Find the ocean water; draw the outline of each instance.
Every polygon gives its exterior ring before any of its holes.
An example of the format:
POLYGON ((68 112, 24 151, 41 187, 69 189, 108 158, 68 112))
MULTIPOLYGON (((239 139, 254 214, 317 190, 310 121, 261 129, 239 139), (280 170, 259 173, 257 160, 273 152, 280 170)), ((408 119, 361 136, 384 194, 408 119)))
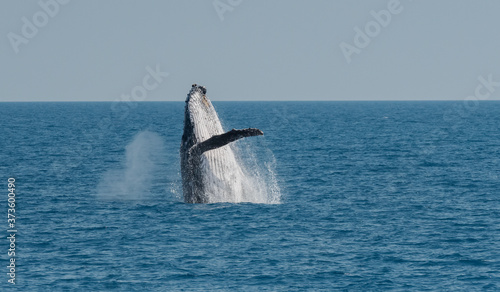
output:
POLYGON ((3 272, 0 278, 0 290, 39 291, 500 291, 500 102, 482 101, 476 104, 453 102, 213 102, 226 129, 256 127, 264 131, 264 136, 244 139, 235 144, 242 162, 254 171, 274 196, 269 203, 183 204, 179 160, 179 152, 183 123, 183 102, 125 104, 97 103, 1 103, 0 178, 4 196, 0 209, 3 213, 4 239, 0 241, 0 250, 3 272), (16 179, 16 285, 8 284, 7 180, 10 176, 16 179))

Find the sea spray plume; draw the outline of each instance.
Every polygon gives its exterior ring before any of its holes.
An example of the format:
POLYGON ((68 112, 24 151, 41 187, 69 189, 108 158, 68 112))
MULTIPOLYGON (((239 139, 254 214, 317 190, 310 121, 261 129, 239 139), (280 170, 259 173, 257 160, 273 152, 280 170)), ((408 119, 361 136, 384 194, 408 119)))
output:
POLYGON ((212 104, 206 96, 206 88, 193 84, 186 100, 184 126, 184 131, 180 150, 184 200, 188 203, 240 202, 247 202, 252 201, 245 183, 246 178, 243 170, 236 158, 233 149, 228 144, 244 137, 263 135, 261 130, 253 128, 234 130, 224 133, 220 120, 212 104))
POLYGON ((257 140, 245 140, 237 144, 232 144, 231 146, 240 165, 244 174, 243 182, 246 191, 247 201, 256 203, 277 204, 281 203, 282 192, 278 180, 276 173, 276 159, 273 153, 265 144, 265 139, 257 140))
POLYGON ((155 175, 159 166, 157 162, 162 160, 164 151, 164 145, 163 141, 159 135, 155 133, 147 131, 142 131, 136 135, 131 143, 126 146, 125 151, 125 160, 121 169, 113 169, 106 172, 98 185, 98 195, 101 199, 118 200, 125 200, 142 199, 152 187, 155 175))

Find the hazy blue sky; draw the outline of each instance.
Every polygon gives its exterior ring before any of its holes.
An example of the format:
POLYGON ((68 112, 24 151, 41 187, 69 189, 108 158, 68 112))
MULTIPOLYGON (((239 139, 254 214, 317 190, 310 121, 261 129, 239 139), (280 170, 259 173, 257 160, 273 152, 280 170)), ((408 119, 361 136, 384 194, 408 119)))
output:
MULTIPOLYGON (((73 0, 64 5, 52 0, 40 0, 48 5, 45 9, 36 1, 2 0, 0 12, 0 77, 0 101, 109 101, 120 99, 125 94, 139 100, 156 101, 184 100, 192 83, 206 85, 211 100, 366 100, 463 99, 475 92, 481 76, 500 82, 500 1, 419 0, 344 1, 307 1, 215 0, 181 1, 73 0), (350 63, 340 47, 351 48, 350 63), (170 75, 153 73, 157 69, 170 75), (379 15, 378 23, 372 11, 379 15)), ((492 89, 490 99, 500 99, 500 86, 497 91, 492 89)))

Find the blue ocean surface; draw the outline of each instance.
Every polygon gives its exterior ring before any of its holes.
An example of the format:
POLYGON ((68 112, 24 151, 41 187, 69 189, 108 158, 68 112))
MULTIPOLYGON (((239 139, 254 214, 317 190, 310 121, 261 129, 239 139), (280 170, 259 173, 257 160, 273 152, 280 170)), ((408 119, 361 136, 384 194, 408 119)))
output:
POLYGON ((262 130, 264 135, 234 142, 242 162, 258 173, 274 198, 267 203, 248 203, 184 204, 182 197, 179 150, 183 126, 184 102, 99 103, 1 103, 0 177, 3 196, 1 206, 4 239, 0 241, 2 271, 0 290, 37 291, 500 291, 500 102, 484 101, 477 103, 451 102, 213 102, 225 129, 254 127, 262 130), (8 284, 7 181, 11 176, 16 182, 16 285, 8 284))

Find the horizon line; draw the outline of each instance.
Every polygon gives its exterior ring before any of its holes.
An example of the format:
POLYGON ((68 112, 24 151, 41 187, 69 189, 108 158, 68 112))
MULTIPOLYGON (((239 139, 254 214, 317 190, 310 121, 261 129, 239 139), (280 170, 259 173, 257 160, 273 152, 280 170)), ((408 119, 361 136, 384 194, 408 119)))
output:
MULTIPOLYGON (((248 100, 215 100, 211 99, 212 102, 367 102, 371 101, 376 102, 411 102, 420 101, 424 102, 453 101, 465 101, 465 99, 348 99, 342 99, 330 100, 320 99, 298 100, 270 100, 266 99, 248 100)), ((164 102, 185 102, 185 100, 164 100, 142 101, 112 101, 106 100, 102 101, 96 100, 73 100, 69 101, 53 100, 40 100, 6 101, 1 101, 0 99, 0 103, 47 103, 51 102, 58 103, 56 102, 65 103, 83 103, 87 102, 94 103, 105 103, 122 102, 141 103, 164 102)), ((488 100, 477 100, 480 101, 500 101, 500 99, 490 99, 488 100)))

